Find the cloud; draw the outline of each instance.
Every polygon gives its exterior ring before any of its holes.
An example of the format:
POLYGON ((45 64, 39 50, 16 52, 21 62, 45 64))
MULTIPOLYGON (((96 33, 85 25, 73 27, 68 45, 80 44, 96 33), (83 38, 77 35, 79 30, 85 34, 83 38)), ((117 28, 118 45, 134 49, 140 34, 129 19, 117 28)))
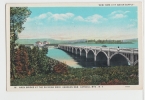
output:
POLYGON ((43 23, 41 22, 35 22, 36 25, 43 25, 43 23))
POLYGON ((74 18, 74 20, 81 21, 85 21, 83 17, 82 16, 78 16, 74 18))
POLYGON ((127 17, 127 13, 131 12, 129 11, 113 11, 109 16, 114 19, 126 18, 127 17))
POLYGON ((133 28, 137 27, 137 20, 135 19, 130 19, 129 21, 129 25, 128 23, 127 28, 133 28))
POLYGON ((50 21, 50 20, 57 21, 66 21, 70 19, 73 20, 86 22, 95 23, 99 23, 103 21, 107 20, 107 19, 100 15, 96 14, 89 16, 85 18, 81 17, 83 16, 78 16, 74 17, 76 16, 72 13, 62 13, 58 14, 60 13, 54 13, 48 12, 46 13, 40 14, 40 15, 33 18, 29 18, 27 19, 28 23, 30 21, 37 21, 41 20, 46 19, 50 21))
POLYGON ((32 21, 32 20, 29 16, 27 19, 27 22, 32 21))
POLYGON ((28 21, 40 20, 48 18, 46 19, 51 20, 56 20, 54 21, 63 20, 64 21, 73 17, 75 15, 73 13, 69 13, 59 14, 58 13, 54 14, 50 12, 46 12, 48 13, 44 13, 40 15, 33 18, 29 18, 28 21))
POLYGON ((128 16, 127 15, 121 14, 115 14, 112 18, 116 19, 120 18, 124 18, 128 16))
POLYGON ((103 21, 107 20, 107 19, 100 15, 96 14, 94 14, 94 15, 86 17, 86 18, 81 17, 83 16, 78 16, 74 18, 74 20, 88 22, 95 23, 99 23, 103 21))
POLYGON ((64 20, 64 21, 73 17, 75 15, 72 13, 66 13, 64 14, 53 14, 49 17, 48 18, 49 20, 52 19, 56 21, 60 20, 64 20))
POLYGON ((47 14, 42 14, 38 16, 38 19, 43 19, 47 17, 47 14))
POLYGON ((103 16, 96 14, 91 16, 90 16, 85 19, 87 22, 97 23, 101 21, 108 20, 105 18, 103 18, 103 16))

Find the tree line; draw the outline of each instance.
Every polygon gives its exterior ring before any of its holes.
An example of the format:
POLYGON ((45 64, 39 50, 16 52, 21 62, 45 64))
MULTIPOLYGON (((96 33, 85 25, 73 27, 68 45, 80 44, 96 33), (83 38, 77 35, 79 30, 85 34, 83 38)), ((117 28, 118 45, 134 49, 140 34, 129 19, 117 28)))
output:
POLYGON ((129 43, 131 42, 125 42, 122 40, 88 40, 85 42, 90 43, 103 44, 118 44, 129 43))

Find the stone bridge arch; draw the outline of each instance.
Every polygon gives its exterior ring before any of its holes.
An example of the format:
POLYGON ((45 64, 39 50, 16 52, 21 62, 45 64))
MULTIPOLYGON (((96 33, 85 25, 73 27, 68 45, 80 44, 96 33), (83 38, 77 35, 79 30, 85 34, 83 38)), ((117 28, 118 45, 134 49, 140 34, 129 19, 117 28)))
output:
POLYGON ((67 50, 67 47, 65 46, 64 45, 63 50, 67 50))
POLYGON ((108 56, 106 52, 101 50, 97 52, 96 55, 96 56, 101 52, 105 54, 108 59, 108 56))
POLYGON ((76 49, 77 48, 73 47, 72 52, 74 54, 76 54, 76 49))
POLYGON ((69 47, 70 52, 72 52, 72 48, 74 47, 69 47))
POLYGON ((114 53, 114 54, 110 56, 110 59, 114 56, 118 54, 119 54, 125 58, 130 64, 132 62, 127 58, 129 57, 127 57, 121 53, 114 53))
POLYGON ((80 56, 81 55, 81 51, 80 48, 76 48, 77 54, 78 55, 80 56))
POLYGON ((89 51, 88 49, 86 56, 88 59, 88 60, 93 61, 95 61, 96 54, 95 53, 91 48, 89 51))
POLYGON ((84 49, 82 49, 81 52, 81 56, 82 56, 86 57, 87 51, 84 49))
POLYGON ((122 63, 122 64, 120 63, 120 65, 119 65, 119 63, 118 63, 118 66, 121 66, 121 65, 128 65, 131 64, 131 61, 129 60, 129 58, 122 54, 122 53, 115 53, 114 54, 110 56, 110 63, 112 65, 113 64, 113 61, 112 60, 113 60, 113 57, 115 57, 116 56, 116 61, 115 62, 119 62, 117 59, 117 58, 120 59, 120 62, 123 60, 124 60, 123 62, 125 63, 122 63), (120 58, 118 58, 119 56, 120 58), (122 60, 121 59, 122 58, 122 60), (126 59, 124 60, 124 59, 126 59), (126 60, 126 62, 125 61, 126 60), (130 63, 128 64, 128 63, 130 63), (118 57, 117 57, 118 56, 118 57))
POLYGON ((96 55, 94 51, 91 49, 90 48, 87 52, 87 54, 92 51, 94 55, 96 55))
POLYGON ((96 65, 99 66, 103 66, 101 67, 108 66, 108 57, 106 53, 106 52, 99 50, 101 51, 98 51, 95 58, 96 58, 96 65))
POLYGON ((69 52, 69 47, 67 47, 67 51, 69 52))
POLYGON ((67 51, 70 52, 70 47, 67 47, 67 51))

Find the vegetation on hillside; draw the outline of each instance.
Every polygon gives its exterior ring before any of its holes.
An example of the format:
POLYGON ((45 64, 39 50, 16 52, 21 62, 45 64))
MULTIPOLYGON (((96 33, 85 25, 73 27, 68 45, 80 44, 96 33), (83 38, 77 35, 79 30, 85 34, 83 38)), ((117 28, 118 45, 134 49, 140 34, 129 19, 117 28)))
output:
MULTIPOLYGON (((65 72, 61 71, 55 72, 57 71, 52 71, 51 73, 45 74, 39 74, 36 76, 28 76, 24 78, 20 79, 12 80, 11 83, 12 86, 19 85, 19 86, 32 85, 68 85, 137 85, 138 83, 138 78, 139 80, 138 73, 138 67, 136 66, 131 67, 125 66, 121 66, 119 67, 106 67, 88 68, 72 68, 68 67, 64 68, 67 70, 65 72)), ((65 67, 59 67, 60 69, 65 67)))

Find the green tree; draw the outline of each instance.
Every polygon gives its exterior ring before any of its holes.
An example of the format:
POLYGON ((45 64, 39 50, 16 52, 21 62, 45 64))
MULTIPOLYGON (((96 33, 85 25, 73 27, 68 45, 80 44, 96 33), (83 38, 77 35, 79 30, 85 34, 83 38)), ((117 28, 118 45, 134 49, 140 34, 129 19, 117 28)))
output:
POLYGON ((44 72, 48 71, 49 67, 48 69, 49 65, 48 67, 48 60, 46 55, 48 51, 48 49, 46 48, 42 48, 42 49, 38 51, 37 60, 38 69, 39 73, 44 73, 42 72, 46 73, 44 72))
POLYGON ((31 13, 31 11, 26 7, 10 7, 10 60, 11 74, 11 78, 15 78, 15 65, 14 63, 16 54, 15 56, 15 53, 17 44, 15 44, 15 42, 18 38, 18 33, 21 33, 22 30, 24 30, 24 27, 22 26, 27 19, 31 13))
POLYGON ((25 21, 26 23, 27 18, 30 16, 31 12, 27 7, 11 7, 10 10, 10 39, 13 41, 17 40, 18 36, 18 32, 19 33, 23 32, 21 31, 25 29, 24 28, 22 25, 24 24, 25 21))
POLYGON ((18 79, 19 78, 25 75, 28 75, 28 73, 31 69, 29 67, 29 59, 28 54, 24 45, 21 45, 21 47, 20 45, 18 49, 16 49, 15 56, 15 62, 14 60, 15 68, 15 75, 16 73, 15 77, 16 75, 18 79))

